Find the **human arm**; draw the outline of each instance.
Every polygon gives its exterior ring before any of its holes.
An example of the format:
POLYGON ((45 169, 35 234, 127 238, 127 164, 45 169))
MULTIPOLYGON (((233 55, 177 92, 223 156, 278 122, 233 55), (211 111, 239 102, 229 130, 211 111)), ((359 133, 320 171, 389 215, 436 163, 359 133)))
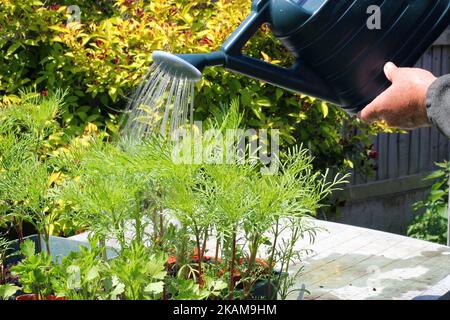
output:
POLYGON ((386 76, 393 84, 379 96, 360 113, 360 118, 365 121, 371 122, 379 120, 383 120, 390 126, 405 129, 412 129, 429 126, 433 124, 439 128, 443 133, 450 137, 450 75, 442 77, 438 79, 432 74, 426 70, 415 68, 399 68, 392 63, 387 63, 384 69, 386 76))

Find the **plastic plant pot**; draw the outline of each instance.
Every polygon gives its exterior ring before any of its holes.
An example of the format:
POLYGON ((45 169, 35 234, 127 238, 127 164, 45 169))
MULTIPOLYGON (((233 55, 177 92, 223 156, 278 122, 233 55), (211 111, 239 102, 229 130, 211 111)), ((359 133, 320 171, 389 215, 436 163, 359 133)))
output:
MULTIPOLYGON (((60 237, 50 236, 49 242, 50 250, 51 255, 54 262, 59 262, 63 257, 67 256, 72 252, 80 252, 80 246, 83 246, 89 248, 90 246, 88 242, 79 241, 60 237)), ((24 240, 31 240, 35 243, 36 253, 46 250, 46 245, 42 237, 39 245, 39 235, 32 235, 24 238, 24 240)), ((23 259, 20 254, 12 256, 5 261, 6 264, 14 264, 19 262, 23 259)), ((11 248, 13 252, 20 252, 20 244, 18 240, 12 243, 11 248)), ((117 255, 113 249, 107 248, 107 256, 109 260, 117 255)))

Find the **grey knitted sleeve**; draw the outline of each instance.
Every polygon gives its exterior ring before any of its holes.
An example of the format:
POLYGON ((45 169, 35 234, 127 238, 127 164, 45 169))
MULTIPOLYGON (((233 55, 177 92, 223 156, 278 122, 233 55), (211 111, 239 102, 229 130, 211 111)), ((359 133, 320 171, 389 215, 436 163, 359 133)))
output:
POLYGON ((443 134, 450 138, 450 75, 446 75, 439 78, 431 85, 429 89, 427 94, 426 101, 427 113, 430 120, 443 134))

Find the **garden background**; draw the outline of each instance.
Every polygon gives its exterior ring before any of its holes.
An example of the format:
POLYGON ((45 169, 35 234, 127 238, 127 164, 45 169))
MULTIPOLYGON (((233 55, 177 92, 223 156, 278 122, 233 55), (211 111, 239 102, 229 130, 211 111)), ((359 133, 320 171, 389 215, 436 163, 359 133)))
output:
MULTIPOLYGON (((47 96, 58 89, 67 90, 62 106, 63 112, 55 118, 60 128, 47 136, 45 146, 41 151, 42 156, 71 148, 73 141, 86 140, 88 135, 101 133, 109 140, 118 134, 120 121, 130 96, 141 80, 151 62, 151 54, 155 49, 178 53, 205 52, 217 50, 226 38, 249 13, 251 1, 210 0, 196 1, 181 0, 173 1, 162 0, 148 1, 139 0, 69 1, 4 0, 0 9, 0 108, 7 108, 34 95, 47 96)), ((313 98, 296 94, 217 68, 206 69, 203 80, 196 87, 195 120, 205 120, 222 104, 226 104, 238 96, 245 127, 280 129, 282 149, 302 144, 309 148, 316 169, 332 168, 344 172, 351 170, 364 179, 375 177, 378 170, 378 151, 371 136, 380 132, 393 132, 380 124, 370 126, 350 117, 338 108, 313 98)), ((271 34, 268 26, 263 26, 245 50, 247 54, 276 64, 287 65, 292 58, 271 34)), ((344 201, 336 199, 326 213, 327 218, 337 217, 344 201)), ((53 229, 55 234, 74 232, 73 228, 61 223, 62 227, 53 229)), ((51 178, 57 182, 65 175, 54 171, 51 178)))

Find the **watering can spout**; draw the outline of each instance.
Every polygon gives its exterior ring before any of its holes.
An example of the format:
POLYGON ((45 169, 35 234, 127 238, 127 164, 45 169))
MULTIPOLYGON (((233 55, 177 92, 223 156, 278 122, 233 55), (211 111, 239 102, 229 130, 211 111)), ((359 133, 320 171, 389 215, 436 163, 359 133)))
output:
POLYGON ((202 73, 205 67, 220 66, 224 66, 226 62, 226 54, 221 51, 211 52, 213 53, 201 54, 182 54, 176 55, 180 58, 189 63, 202 73))
POLYGON ((202 78, 202 73, 205 67, 223 65, 225 65, 226 55, 221 51, 204 54, 183 54, 175 55, 170 53, 159 51, 155 51, 152 56, 153 59, 156 64, 167 73, 175 77, 185 78, 188 80, 196 82, 202 78))
POLYGON ((243 55, 231 56, 227 57, 226 69, 273 85, 279 87, 292 91, 312 96, 336 104, 341 103, 332 89, 307 66, 300 61, 289 68, 284 68, 276 65, 243 55))

